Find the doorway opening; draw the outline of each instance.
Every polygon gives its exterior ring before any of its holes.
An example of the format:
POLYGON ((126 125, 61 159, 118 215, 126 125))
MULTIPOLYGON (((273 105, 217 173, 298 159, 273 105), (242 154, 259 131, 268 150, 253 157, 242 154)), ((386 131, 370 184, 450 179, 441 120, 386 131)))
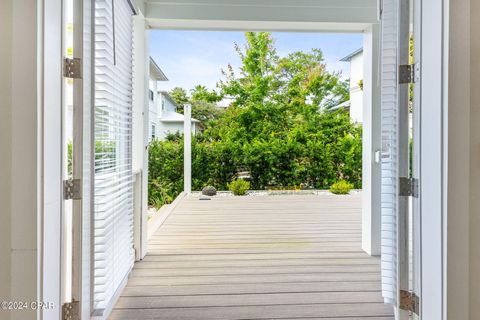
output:
MULTIPOLYGON (((145 316, 150 317, 148 306, 138 304, 138 292, 150 286, 171 286, 173 280, 182 285, 220 285, 228 287, 244 275, 254 275, 245 284, 257 283, 264 276, 254 277, 264 266, 250 266, 257 271, 231 270, 211 283, 191 283, 210 276, 211 267, 201 266, 203 274, 191 269, 180 272, 180 265, 161 268, 171 254, 179 259, 170 262, 185 261, 185 245, 190 246, 191 254, 219 255, 220 261, 231 249, 248 251, 233 253, 250 255, 252 247, 258 245, 265 250, 295 250, 279 252, 288 255, 295 253, 329 253, 334 248, 340 256, 354 251, 373 261, 362 249, 373 256, 380 253, 379 181, 380 162, 387 156, 394 160, 395 144, 379 145, 379 26, 363 25, 364 70, 368 70, 369 76, 355 82, 356 87, 367 93, 362 100, 372 107, 362 114, 362 121, 370 121, 372 125, 363 127, 363 147, 369 141, 362 155, 362 169, 357 167, 359 127, 351 119, 354 112, 346 113, 347 101, 338 97, 352 88, 352 82, 342 86, 342 79, 328 71, 321 61, 319 51, 301 52, 268 60, 272 52, 253 50, 254 46, 269 48, 269 33, 247 32, 247 47, 238 51, 244 68, 237 77, 235 68, 227 68, 222 92, 203 86, 186 93, 176 89, 177 99, 183 95, 187 102, 183 104, 176 100, 174 92, 157 92, 156 81, 168 77, 168 72, 162 72, 161 62, 140 51, 145 41, 145 23, 142 18, 127 22, 132 10, 128 2, 121 6, 105 1, 98 8, 96 39, 94 159, 103 167, 98 172, 95 161, 93 243, 95 253, 92 257, 94 278, 92 284, 94 314, 106 317, 125 284, 135 298, 121 297, 113 313, 120 317, 129 317, 140 310, 147 309, 145 316), (166 203, 170 214, 161 219, 159 232, 175 228, 181 242, 167 243, 173 239, 155 232, 149 245, 145 237, 136 235, 138 224, 143 231, 143 202, 148 199, 146 190, 153 194, 150 203, 159 207, 166 203), (299 223, 296 199, 304 204, 323 195, 317 188, 329 187, 336 182, 343 183, 343 191, 359 185, 358 176, 360 170, 362 178, 363 209, 358 197, 325 195, 334 201, 304 205, 304 223, 299 223), (166 171, 149 168, 149 159, 156 160, 158 168, 173 162, 171 174, 184 174, 182 199, 177 196, 182 186, 181 179, 165 178, 166 171), (251 239, 250 228, 263 232, 272 231, 290 231, 294 234, 279 233, 271 239, 251 239), (191 193, 193 184, 194 190, 210 186, 217 189, 217 196, 191 193), (205 232, 223 228, 223 234, 204 234, 203 243, 193 230, 206 227, 205 232), (151 151, 150 158, 145 159, 145 141, 153 139, 150 150, 156 145, 158 160, 151 151), (140 277, 127 282, 135 258, 142 260, 131 275, 140 277), (136 36, 132 39, 117 30, 129 30, 131 21, 136 36), (150 118, 150 103, 156 107, 158 123, 150 118), (270 215, 252 214, 253 210, 264 206, 270 215), (333 230, 332 225, 342 232, 319 235, 316 231, 333 230), (202 110, 205 123, 190 114, 202 110), (176 192, 169 193, 169 185, 181 182, 176 192), (97 151, 97 140, 111 142, 97 151), (208 252, 209 247, 220 243, 219 252, 208 252), (225 216, 213 216, 223 204, 225 216), (226 100, 227 109, 221 112, 217 106, 226 100), (338 147, 345 153, 324 153, 338 147), (148 190, 145 183, 149 177, 153 187, 148 190), (128 55, 129 47, 133 47, 133 62, 128 55), (228 188, 237 196, 220 192, 228 188), (346 211, 338 215, 333 212, 343 207, 346 211), (155 257, 145 256, 150 247, 155 257), (239 196, 247 191, 257 196, 239 196), (141 211, 139 220, 131 212, 141 211), (305 131, 317 139, 308 140, 305 131), (136 72, 142 64, 145 73, 136 72), (197 218, 194 226, 188 224, 193 218, 197 218), (334 224, 339 220, 350 225, 334 224), (228 240, 225 235, 238 235, 228 240), (136 165, 143 171, 136 173, 136 165), (331 174, 323 174, 326 167, 331 174), (128 309, 125 316, 120 309, 128 309), (314 167, 315 174, 308 173, 314 167), (316 221, 322 215, 323 222, 316 221), (321 166, 314 166, 324 160, 321 166)), ((326 267, 321 263, 315 274, 317 282, 340 282, 362 274, 355 282, 372 281, 380 277, 378 262, 359 266, 364 271, 354 272, 349 264, 339 276, 330 266, 326 267), (336 274, 328 281, 326 273, 336 274)), ((274 276, 292 274, 291 282, 307 283, 313 280, 308 276, 302 280, 291 265, 280 265, 274 276)), ((380 317, 392 317, 392 311, 379 296, 367 298, 378 307, 380 317)), ((344 313, 347 318, 354 308, 349 297, 344 297, 344 313)), ((392 204, 397 200, 395 175, 387 179, 393 184, 392 204)), ((396 60, 387 69, 392 79, 396 79, 396 60)), ((153 290, 153 296, 186 295, 153 290)), ((390 302, 395 303, 396 288, 394 284, 385 290, 391 290, 390 302)), ((356 300, 363 306, 360 312, 368 313, 372 306, 356 300)), ((343 59, 351 61, 360 51, 354 50, 343 59)), ((394 254, 397 239, 392 238, 390 253, 394 254)), ((169 309, 175 307, 157 304, 153 309, 169 309)), ((159 299, 146 299, 155 305, 159 299)), ((391 259, 389 267, 397 262, 391 259)), ((388 235, 396 234, 393 228, 388 235)))
POLYGON ((223 312, 233 317, 240 315, 247 317, 310 316, 321 311, 324 315, 373 316, 393 319, 393 308, 383 302, 380 281, 380 260, 362 251, 362 150, 364 38, 362 34, 337 34, 254 32, 167 31, 150 31, 148 104, 149 176, 149 218, 151 228, 157 228, 155 221, 161 221, 160 227, 151 235, 146 256, 137 264, 129 283, 112 313, 119 317, 128 317, 139 311, 147 318, 154 311, 147 306, 167 312, 179 312, 185 316, 192 311, 207 317, 223 312), (191 181, 186 183, 185 146, 191 143, 191 181), (184 303, 174 302, 181 295, 184 303), (186 185, 193 191, 185 195, 186 185))

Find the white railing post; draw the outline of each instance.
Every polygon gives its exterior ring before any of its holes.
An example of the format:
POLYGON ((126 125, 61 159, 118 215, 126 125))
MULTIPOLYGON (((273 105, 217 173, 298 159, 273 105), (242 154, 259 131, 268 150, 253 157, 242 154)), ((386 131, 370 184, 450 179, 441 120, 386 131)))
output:
POLYGON ((191 135, 191 106, 187 104, 184 107, 184 190, 187 194, 191 192, 191 140, 192 142, 191 135))

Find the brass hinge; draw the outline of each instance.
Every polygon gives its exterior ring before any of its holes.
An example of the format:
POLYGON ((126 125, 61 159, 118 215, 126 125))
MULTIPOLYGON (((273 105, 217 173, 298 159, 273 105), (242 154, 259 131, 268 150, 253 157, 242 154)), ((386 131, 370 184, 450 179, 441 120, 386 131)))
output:
POLYGON ((80 305, 78 301, 71 301, 73 302, 66 303, 62 305, 62 320, 80 320, 80 305))
POLYGON ((82 199, 82 195, 81 180, 79 179, 69 179, 63 181, 63 189, 64 199, 67 200, 69 199, 78 200, 82 199))
POLYGON ((398 75, 398 82, 401 84, 415 83, 419 80, 419 76, 420 70, 419 64, 408 64, 406 65, 401 65, 399 66, 398 75))
POLYGON ((418 198, 419 194, 419 186, 418 179, 406 177, 400 177, 399 180, 399 195, 402 196, 407 196, 405 197, 411 196, 417 198, 418 198))
POLYGON ((419 297, 413 292, 408 291, 404 290, 400 290, 400 303, 399 308, 403 310, 409 311, 419 315, 419 310, 420 304, 419 297))
POLYGON ((80 58, 74 58, 72 59, 68 58, 64 58, 63 69, 63 76, 69 78, 81 79, 82 77, 81 72, 82 62, 80 58))

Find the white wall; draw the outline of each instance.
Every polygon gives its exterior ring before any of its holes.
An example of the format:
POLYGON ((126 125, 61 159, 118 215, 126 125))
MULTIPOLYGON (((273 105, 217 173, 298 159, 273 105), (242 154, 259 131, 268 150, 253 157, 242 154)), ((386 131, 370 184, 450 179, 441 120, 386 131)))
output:
MULTIPOLYGON (((480 143, 480 90, 472 90, 470 97, 470 170, 469 174, 470 178, 470 217, 469 221, 470 227, 470 264, 469 268, 471 272, 469 281, 470 285, 469 295, 470 311, 470 319, 480 319, 480 251, 479 247, 480 241, 480 143)), ((477 1, 470 1, 470 13, 471 17, 470 24, 470 84, 471 88, 480 88, 480 38, 477 33, 480 29, 480 3, 477 1)))
POLYGON ((480 118, 479 106, 480 94, 478 88, 480 84, 480 40, 478 36, 480 9, 478 1, 452 0, 436 1, 423 1, 421 81, 422 85, 422 138, 421 192, 422 220, 422 320, 475 320, 480 319, 480 251, 479 247, 480 239, 480 132, 479 128, 480 118))
POLYGON ((161 114, 164 112, 176 112, 176 105, 174 104, 167 98, 161 93, 158 94, 159 99, 158 108, 159 115, 161 118, 161 114))
MULTIPOLYGON (((446 161, 447 171, 446 179, 447 183, 446 192, 447 200, 446 231, 446 256, 447 260, 446 275, 447 319, 474 319, 469 314, 469 287, 471 283, 469 265, 469 246, 479 246, 475 243, 469 243, 469 204, 470 198, 469 181, 473 178, 470 173, 470 155, 472 151, 470 141, 470 93, 476 90, 471 91, 470 76, 471 71, 470 64, 470 1, 449 0, 449 28, 446 33, 447 41, 448 59, 447 110, 446 115, 448 120, 446 141, 447 147, 446 161)), ((471 226, 473 232, 480 232, 475 227, 471 226)), ((472 274, 480 270, 471 270, 472 274)), ((473 35, 478 36, 476 30, 473 35)), ((475 304, 479 304, 478 300, 475 304)))
POLYGON ((447 131, 448 157, 447 224, 447 254, 446 275, 447 319, 468 319, 473 320, 480 319, 480 202, 480 94, 478 89, 480 85, 480 40, 477 33, 480 28, 480 4, 476 1, 470 1, 450 0, 448 8, 449 27, 448 34, 448 127, 447 131))
POLYGON ((359 81, 363 80, 364 74, 363 66, 364 62, 363 56, 363 52, 354 56, 350 61, 350 116, 352 120, 358 123, 363 123, 363 91, 359 85, 359 81))
MULTIPOLYGON (((38 110, 37 97, 39 81, 37 69, 37 29, 38 25, 37 14, 37 4, 35 0, 14 1, 2 1, 2 8, 0 14, 0 32, 2 44, 0 50, 0 88, 1 114, 0 139, 2 150, 0 157, 0 198, 2 205, 0 219, 0 251, 1 257, 0 280, 1 278, 0 295, 14 301, 37 301, 37 274, 38 248, 37 238, 39 205, 38 200, 39 189, 38 142, 38 110)), ((26 320, 36 318, 36 311, 30 310, 22 312, 11 312, 11 318, 26 320)), ((1 319, 10 319, 6 312, 0 311, 1 319)))
MULTIPOLYGON (((12 18, 13 0, 2 1, 2 10, 0 10, 0 37, 2 44, 0 47, 0 76, 0 145, 2 149, 0 156, 0 201, 1 205, 0 224, 0 255, 1 259, 0 278, 0 301, 10 301, 11 289, 10 283, 11 267, 11 168, 12 146, 11 142, 12 118, 11 90, 12 54, 12 18)), ((5 311, 0 311, 0 319, 9 319, 9 314, 5 311)))

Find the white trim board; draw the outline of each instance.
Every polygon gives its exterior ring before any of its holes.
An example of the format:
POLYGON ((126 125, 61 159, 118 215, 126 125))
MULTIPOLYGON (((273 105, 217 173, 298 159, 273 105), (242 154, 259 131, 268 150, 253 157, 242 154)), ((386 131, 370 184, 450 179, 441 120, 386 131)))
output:
POLYGON ((216 22, 226 21, 267 22, 310 22, 343 23, 361 23, 368 24, 377 22, 377 0, 325 0, 321 1, 311 0, 299 0, 295 1, 285 0, 249 0, 245 1, 231 0, 222 1, 218 0, 178 0, 174 2, 162 0, 151 0, 145 2, 145 15, 148 20, 166 19, 171 20, 190 20, 197 21, 202 20, 216 22))
POLYGON ((272 31, 295 32, 324 32, 347 33, 362 33, 370 24, 368 23, 345 23, 323 22, 318 22, 266 21, 255 21, 225 20, 218 21, 206 20, 170 19, 147 19, 148 28, 153 29, 166 29, 189 30, 225 31, 272 31))

